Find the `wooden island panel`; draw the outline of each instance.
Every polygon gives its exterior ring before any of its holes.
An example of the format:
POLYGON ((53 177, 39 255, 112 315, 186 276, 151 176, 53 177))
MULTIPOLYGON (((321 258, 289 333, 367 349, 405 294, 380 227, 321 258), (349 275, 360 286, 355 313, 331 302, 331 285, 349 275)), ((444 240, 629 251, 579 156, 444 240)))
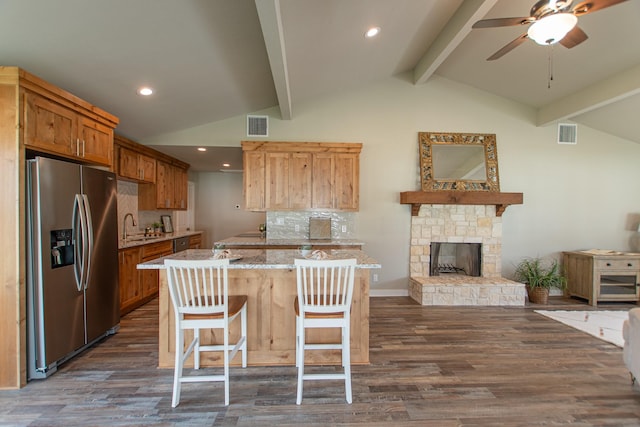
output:
MULTIPOLYGON (((248 298, 247 313, 247 327, 248 365, 295 365, 295 325, 294 300, 296 296, 296 273, 294 269, 228 269, 230 295, 246 294, 248 298)), ((356 280, 354 290, 351 317, 351 364, 369 364, 369 269, 356 269, 356 280)), ((174 317, 168 290, 166 270, 160 270, 159 323, 159 368, 170 368, 174 366, 175 328, 174 317)), ((340 350, 324 350, 305 353, 306 364, 340 363, 340 350)), ((335 341, 339 339, 339 331, 335 329, 319 329, 306 332, 313 342, 335 341)), ((201 354, 201 366, 222 366, 222 352, 201 354)), ((202 330, 201 335, 202 344, 222 341, 221 331, 202 330)), ((237 339, 239 332, 239 321, 232 323, 232 340, 237 339)), ((188 344, 192 339, 189 331, 185 331, 185 343, 188 344)), ((241 358, 236 356, 231 365, 240 365, 241 358)))

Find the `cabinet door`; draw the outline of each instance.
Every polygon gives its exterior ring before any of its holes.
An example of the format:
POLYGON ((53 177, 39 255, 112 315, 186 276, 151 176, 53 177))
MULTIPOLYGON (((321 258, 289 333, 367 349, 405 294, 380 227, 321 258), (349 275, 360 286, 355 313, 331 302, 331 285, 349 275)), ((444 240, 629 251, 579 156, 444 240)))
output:
POLYGON ((160 209, 170 209, 174 207, 174 175, 172 165, 159 161, 157 163, 156 186, 156 207, 160 209))
POLYGON ((289 170, 289 200, 288 207, 291 209, 307 209, 311 207, 311 200, 312 160, 312 155, 309 153, 292 153, 289 161, 290 165, 289 170))
POLYGON ((119 253, 119 279, 120 301, 120 308, 121 314, 128 312, 136 305, 138 299, 142 297, 142 291, 140 277, 140 272, 136 266, 140 263, 141 255, 139 248, 122 249, 119 253))
POLYGON ((145 155, 139 154, 138 157, 138 168, 140 172, 139 179, 144 182, 155 183, 156 179, 156 160, 153 158, 145 155))
POLYGON ((334 187, 335 155, 331 153, 313 153, 312 198, 311 207, 317 209, 334 209, 334 187))
POLYGON ((187 208, 188 180, 187 171, 181 168, 177 167, 173 167, 174 177, 174 201, 173 205, 174 209, 181 210, 186 210, 187 208))
POLYGON ((89 162, 108 166, 112 166, 113 152, 113 129, 86 117, 80 117, 79 137, 80 145, 78 149, 78 156, 89 162))
POLYGON ((138 169, 139 171, 138 162, 138 153, 120 146, 119 150, 118 169, 118 175, 127 178, 138 179, 138 169))
POLYGON ((159 270, 141 270, 141 286, 142 298, 152 297, 158 293, 159 289, 159 270))
POLYGON ((335 203, 334 207, 339 210, 359 210, 359 154, 335 154, 335 173, 334 177, 335 189, 334 195, 335 199, 335 203))
POLYGON ((245 200, 245 209, 255 211, 265 211, 265 156, 264 152, 248 151, 243 152, 243 184, 245 200))
POLYGON ((289 208, 289 168, 290 164, 289 157, 289 153, 266 153, 265 163, 266 163, 265 177, 266 187, 265 208, 273 210, 289 208))
POLYGON ((47 152, 67 156, 75 155, 77 148, 77 114, 73 111, 37 95, 27 92, 25 106, 25 136, 24 141, 25 145, 40 149, 47 152))
POLYGON ((194 235, 190 236, 189 241, 189 249, 200 249, 202 244, 202 236, 203 235, 199 234, 198 235, 194 235))

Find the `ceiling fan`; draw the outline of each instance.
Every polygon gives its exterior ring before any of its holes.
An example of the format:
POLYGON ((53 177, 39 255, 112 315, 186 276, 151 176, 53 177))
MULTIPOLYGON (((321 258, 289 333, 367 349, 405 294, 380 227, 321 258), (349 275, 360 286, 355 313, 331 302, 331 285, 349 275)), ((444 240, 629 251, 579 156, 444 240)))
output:
POLYGON ((578 17, 593 12, 627 1, 628 0, 589 0, 581 2, 572 7, 573 0, 539 0, 531 8, 529 17, 521 17, 486 19, 478 21, 471 28, 487 28, 522 25, 530 25, 529 30, 500 49, 487 59, 489 61, 498 59, 529 39, 534 40, 537 44, 548 45, 559 43, 567 48, 571 48, 585 41, 588 37, 584 31, 577 26, 578 17))

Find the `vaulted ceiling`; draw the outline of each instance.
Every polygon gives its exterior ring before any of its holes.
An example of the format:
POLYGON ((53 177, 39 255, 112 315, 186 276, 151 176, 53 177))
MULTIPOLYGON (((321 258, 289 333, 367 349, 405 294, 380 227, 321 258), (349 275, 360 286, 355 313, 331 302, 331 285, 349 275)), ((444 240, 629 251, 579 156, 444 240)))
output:
POLYGON ((580 17, 578 24, 590 38, 570 50, 556 44, 553 48, 553 81, 548 89, 549 47, 539 46, 530 39, 495 62, 485 59, 527 30, 522 26, 472 30, 472 23, 487 18, 528 16, 534 0, 117 0, 1 0, 0 5, 0 65, 17 65, 120 117, 119 133, 137 140, 278 106, 283 119, 295 119, 298 105, 318 96, 354 89, 388 77, 410 72, 416 85, 423 84, 436 74, 537 108, 539 126, 569 119, 640 144, 640 64, 640 32, 636 31, 640 12, 640 0, 630 0, 580 17), (135 92, 142 85, 154 86, 155 95, 144 99, 135 92), (367 40, 362 34, 371 26, 381 27, 379 36, 367 40))

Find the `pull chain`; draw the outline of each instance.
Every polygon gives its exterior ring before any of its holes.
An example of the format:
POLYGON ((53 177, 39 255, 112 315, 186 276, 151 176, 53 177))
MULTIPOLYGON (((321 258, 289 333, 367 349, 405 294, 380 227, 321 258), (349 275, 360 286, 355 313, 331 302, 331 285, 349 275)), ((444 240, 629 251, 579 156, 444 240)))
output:
POLYGON ((553 44, 549 44, 548 59, 548 89, 552 88, 551 87, 551 83, 553 80, 553 44))

